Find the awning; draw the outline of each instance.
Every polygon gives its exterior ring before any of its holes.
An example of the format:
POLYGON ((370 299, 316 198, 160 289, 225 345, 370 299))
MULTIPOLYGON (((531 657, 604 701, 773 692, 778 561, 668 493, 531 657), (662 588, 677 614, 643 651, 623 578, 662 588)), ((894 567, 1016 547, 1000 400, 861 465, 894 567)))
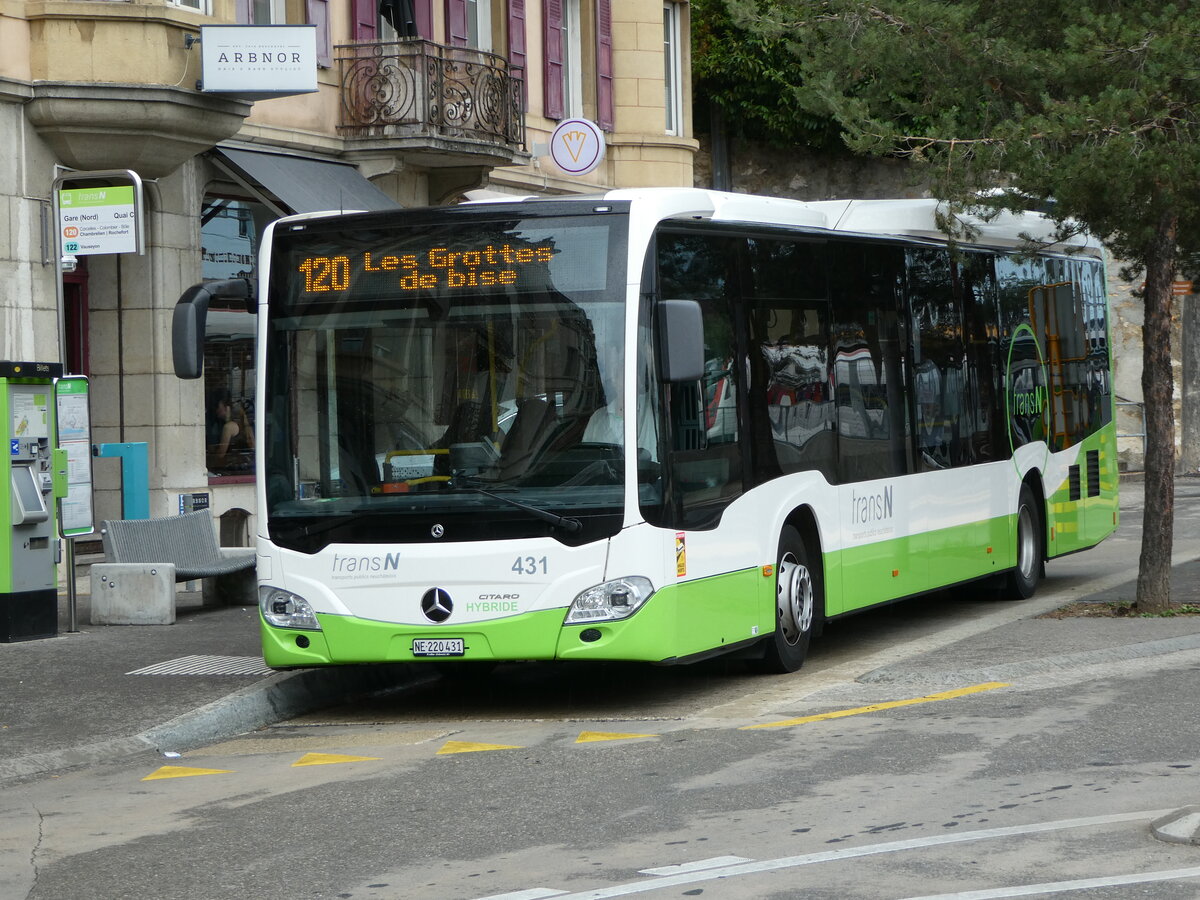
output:
POLYGON ((213 156, 214 162, 242 186, 251 191, 281 214, 329 211, 376 210, 399 208, 399 204, 376 187, 351 164, 254 150, 216 146, 213 156), (262 195, 258 188, 263 188, 282 204, 286 210, 262 195))

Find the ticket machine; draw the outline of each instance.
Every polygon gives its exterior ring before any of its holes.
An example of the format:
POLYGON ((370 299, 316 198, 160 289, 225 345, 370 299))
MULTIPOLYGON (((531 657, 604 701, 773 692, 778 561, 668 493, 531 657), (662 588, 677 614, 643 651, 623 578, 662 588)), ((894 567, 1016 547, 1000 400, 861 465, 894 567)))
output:
POLYGON ((62 375, 62 365, 54 363, 0 361, 0 416, 7 450, 0 464, 0 641, 6 642, 51 636, 57 633, 58 607, 56 572, 60 546, 56 526, 56 499, 66 492, 65 458, 56 448, 53 381, 62 375))

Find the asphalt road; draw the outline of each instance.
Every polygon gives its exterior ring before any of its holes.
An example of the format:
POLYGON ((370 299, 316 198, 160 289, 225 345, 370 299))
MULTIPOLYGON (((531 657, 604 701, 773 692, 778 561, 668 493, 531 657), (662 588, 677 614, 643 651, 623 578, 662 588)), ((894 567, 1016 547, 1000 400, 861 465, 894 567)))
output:
MULTIPOLYGON (((1037 599, 1005 604, 971 592, 901 605, 838 623, 797 676, 753 677, 731 662, 686 668, 510 666, 479 682, 427 681, 187 750, 175 758, 148 751, 9 785, 0 795, 0 896, 34 900, 347 898, 351 900, 530 900, 622 897, 805 898, 888 900, 1046 896, 1200 898, 1200 847, 1160 840, 1151 823, 1200 800, 1200 617, 1153 619, 1039 618, 1072 600, 1120 598, 1136 566, 1140 497, 1134 488, 1124 492, 1122 531, 1099 550, 1053 563, 1037 599)), ((1178 502, 1177 589, 1182 597, 1200 581, 1200 489, 1187 480, 1178 502)))

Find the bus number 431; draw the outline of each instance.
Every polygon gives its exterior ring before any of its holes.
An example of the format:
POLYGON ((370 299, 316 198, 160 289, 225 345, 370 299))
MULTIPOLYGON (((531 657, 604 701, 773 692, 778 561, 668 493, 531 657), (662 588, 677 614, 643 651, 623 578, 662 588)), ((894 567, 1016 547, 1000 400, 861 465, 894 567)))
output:
POLYGON ((535 558, 531 556, 517 558, 510 569, 518 575, 527 575, 548 574, 548 564, 547 557, 535 558))

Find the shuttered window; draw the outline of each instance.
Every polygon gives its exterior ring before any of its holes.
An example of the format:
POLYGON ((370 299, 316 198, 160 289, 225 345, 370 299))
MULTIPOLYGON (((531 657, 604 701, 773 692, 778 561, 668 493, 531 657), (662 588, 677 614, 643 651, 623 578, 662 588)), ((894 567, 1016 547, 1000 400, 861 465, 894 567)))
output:
POLYGON ((446 0, 446 16, 447 42, 452 46, 469 46, 469 36, 467 0, 446 0))
POLYGON ((376 41, 378 34, 377 4, 376 0, 351 0, 353 40, 359 43, 376 41))
POLYGON ((613 52, 611 0, 597 0, 596 17, 597 29, 597 123, 604 131, 612 131, 614 127, 613 68, 612 58, 613 52))
POLYGON ((525 12, 525 0, 510 0, 508 11, 508 59, 510 67, 515 70, 519 69, 522 82, 523 97, 527 97, 528 74, 526 70, 527 62, 527 56, 525 12))
POLYGON ((553 119, 562 119, 565 113, 564 88, 563 0, 543 0, 544 86, 544 116, 553 119))
POLYGON ((318 67, 329 68, 332 64, 331 42, 329 24, 328 0, 306 0, 306 9, 307 23, 315 26, 316 36, 316 55, 318 67))

